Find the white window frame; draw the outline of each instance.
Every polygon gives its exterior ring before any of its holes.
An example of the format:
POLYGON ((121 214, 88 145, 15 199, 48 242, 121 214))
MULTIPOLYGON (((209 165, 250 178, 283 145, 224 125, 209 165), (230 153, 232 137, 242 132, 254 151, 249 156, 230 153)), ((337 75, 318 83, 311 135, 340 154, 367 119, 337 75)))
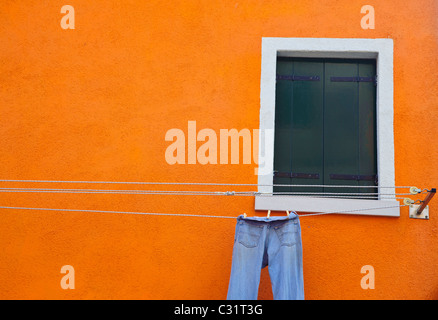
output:
MULTIPOLYGON (((274 155, 274 147, 275 111, 276 65, 278 56, 309 58, 329 58, 376 59, 377 84, 376 101, 378 193, 393 194, 383 200, 381 196, 376 200, 326 198, 271 195, 256 195, 255 200, 255 210, 291 210, 299 212, 328 212, 341 211, 338 213, 351 214, 400 217, 400 203, 395 199, 394 139, 393 120, 393 39, 321 38, 281 38, 263 37, 262 42, 261 71, 260 117, 259 159, 265 162, 261 164, 273 169, 274 155), (272 134, 263 134, 269 131, 272 134), (392 207, 381 209, 375 208, 392 207)), ((273 176, 272 171, 265 174, 258 174, 258 193, 273 193, 273 176)))

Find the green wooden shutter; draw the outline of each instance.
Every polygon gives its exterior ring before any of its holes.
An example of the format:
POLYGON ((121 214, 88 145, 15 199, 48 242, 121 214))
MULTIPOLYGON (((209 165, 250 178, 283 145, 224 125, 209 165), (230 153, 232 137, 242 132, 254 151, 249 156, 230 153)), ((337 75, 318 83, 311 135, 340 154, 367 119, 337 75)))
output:
MULTIPOLYGON (((324 128, 324 180, 325 184, 334 185, 358 185, 357 181, 353 180, 341 180, 331 179, 330 176, 335 174, 340 175, 353 175, 358 174, 358 126, 359 122, 358 115, 358 82, 339 82, 331 81, 331 77, 348 77, 357 76, 357 64, 352 62, 327 62, 325 65, 325 105, 324 128)), ((325 192, 354 193, 358 192, 358 188, 325 188, 325 192)))
MULTIPOLYGON (((297 184, 302 185, 323 184, 323 65, 322 61, 292 61, 288 59, 279 59, 277 64, 278 76, 276 90, 276 115, 274 157, 274 169, 279 174, 274 179, 274 184, 297 184), (282 177, 288 173, 297 177, 290 178, 282 177), (289 76, 290 78, 280 77, 289 76)), ((294 188, 276 187, 273 191, 314 192, 323 192, 322 188, 294 188)))
MULTIPOLYGON (((361 188, 362 193, 363 192, 371 193, 369 192, 377 193, 378 189, 374 187, 377 185, 377 156, 376 109, 376 86, 375 82, 359 82, 359 145, 359 175, 372 175, 376 176, 375 181, 371 181, 363 180, 359 181, 359 185, 364 186, 372 186, 375 188, 361 188)), ((358 62, 359 77, 365 77, 376 78, 376 69, 375 60, 358 62)))
MULTIPOLYGON (((276 83, 276 104, 274 148, 274 170, 280 173, 291 171, 291 149, 292 147, 291 124, 293 89, 292 81, 278 79, 276 83)), ((293 61, 285 61, 279 60, 277 63, 277 75, 289 75, 293 74, 293 61)), ((274 184, 291 184, 292 182, 290 178, 278 176, 274 178, 274 184)), ((285 192, 290 191, 290 187, 275 187, 273 191, 280 192, 285 192)))
POLYGON ((377 175, 376 154, 375 82, 375 60, 312 59, 278 58, 277 65, 274 165, 274 184, 325 185, 369 185, 371 188, 321 188, 275 187, 273 191, 316 192, 337 192, 348 193, 375 192, 375 180, 370 178, 377 175), (357 180, 363 178, 369 180, 357 180))

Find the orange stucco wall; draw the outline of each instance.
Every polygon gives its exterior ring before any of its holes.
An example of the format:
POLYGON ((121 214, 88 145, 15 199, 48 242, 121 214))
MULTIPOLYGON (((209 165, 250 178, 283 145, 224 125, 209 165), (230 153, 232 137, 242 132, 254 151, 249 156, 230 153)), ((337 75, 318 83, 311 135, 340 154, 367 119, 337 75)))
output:
MULTIPOLYGON (((422 188, 436 187, 438 183, 436 134, 438 117, 438 58, 438 2, 434 0, 382 1, 334 0, 288 1, 194 1, 0 1, 0 179, 92 180, 105 181, 165 181, 257 183, 253 165, 167 165, 164 156, 166 147, 165 134, 170 127, 186 130, 188 120, 196 120, 198 128, 258 129, 260 102, 261 37, 394 38, 394 120, 396 185, 412 185, 422 188), (61 7, 66 4, 75 7, 75 30, 65 30, 60 27, 61 7), (365 4, 375 6, 375 30, 362 30, 360 8, 365 4)), ((233 219, 184 218, 120 214, 47 212, 0 209, 0 299, 79 299, 225 299, 227 290, 235 223, 233 219), (62 265, 72 265, 75 270, 75 290, 63 290, 60 285, 62 265)), ((438 299, 438 203, 435 198, 430 205, 430 221, 409 219, 407 207, 402 208, 400 218, 335 215, 301 218, 304 255, 305 294, 307 299, 438 299), (363 265, 372 265, 375 270, 375 290, 363 290, 360 285, 363 265)), ((15 193, 0 193, 0 206, 8 206, 228 215, 255 214, 253 197, 236 197, 15 193)), ((259 299, 272 299, 268 271, 263 269, 259 299)), ((67 187, 59 184, 2 183, 0 187, 67 187)), ((69 188, 149 188, 144 186, 73 185, 69 188)))

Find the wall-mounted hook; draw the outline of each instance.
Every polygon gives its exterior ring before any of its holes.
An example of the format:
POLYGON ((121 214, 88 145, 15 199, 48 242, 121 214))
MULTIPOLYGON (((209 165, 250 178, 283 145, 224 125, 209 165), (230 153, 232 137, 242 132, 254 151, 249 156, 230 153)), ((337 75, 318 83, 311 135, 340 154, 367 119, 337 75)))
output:
MULTIPOLYGON (((426 198, 423 200, 416 200, 414 203, 420 202, 419 203, 418 205, 414 204, 410 204, 409 211, 409 216, 410 218, 421 219, 429 219, 429 209, 428 204, 436 193, 436 189, 432 188, 431 190, 428 190, 426 198)), ((410 198, 406 198, 405 201, 408 199, 410 198)))
POLYGON ((428 204, 435 194, 436 192, 436 188, 432 188, 428 193, 426 197, 423 201, 419 208, 418 207, 417 214, 421 214, 422 212, 428 204))

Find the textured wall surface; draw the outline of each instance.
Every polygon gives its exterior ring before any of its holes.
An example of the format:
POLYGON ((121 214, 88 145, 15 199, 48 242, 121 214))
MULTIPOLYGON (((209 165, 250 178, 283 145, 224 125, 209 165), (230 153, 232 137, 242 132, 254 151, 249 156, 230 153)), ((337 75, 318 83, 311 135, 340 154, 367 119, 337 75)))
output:
MULTIPOLYGON (((254 129, 259 127, 261 37, 394 38, 394 105, 395 169, 397 186, 437 187, 438 183, 436 134, 438 125, 438 22, 438 2, 433 0, 385 1, 332 0, 290 1, 194 1, 54 1, 0 1, 0 179, 92 180, 105 181, 167 181, 257 183, 253 164, 167 165, 164 155, 169 142, 164 139, 167 130, 174 128, 186 129, 188 120, 196 120, 198 128, 254 129), (60 27, 61 7, 66 3, 75 7, 75 30, 65 30, 60 27), (360 9, 364 4, 375 6, 375 30, 362 30, 360 9)), ((0 208, 0 299, 225 299, 227 290, 235 223, 234 219, 211 219, 115 214, 7 210, 0 208), (62 265, 75 267, 76 289, 64 291, 60 285, 62 265)), ((430 221, 409 219, 407 207, 402 208, 400 218, 334 215, 301 218, 304 258, 305 292, 307 299, 438 299, 438 198, 431 202, 430 221), (375 290, 363 290, 360 285, 363 265, 372 265, 375 270, 375 290)), ((227 215, 255 214, 253 197, 234 197, 21 193, 0 193, 0 206, 40 207, 227 215)), ((268 271, 263 269, 259 299, 272 299, 268 271)), ((69 188, 149 188, 144 186, 73 185, 69 188)), ((23 183, 2 183, 1 187, 30 187, 23 183)), ((38 184, 38 187, 67 187, 59 184, 38 184)))

